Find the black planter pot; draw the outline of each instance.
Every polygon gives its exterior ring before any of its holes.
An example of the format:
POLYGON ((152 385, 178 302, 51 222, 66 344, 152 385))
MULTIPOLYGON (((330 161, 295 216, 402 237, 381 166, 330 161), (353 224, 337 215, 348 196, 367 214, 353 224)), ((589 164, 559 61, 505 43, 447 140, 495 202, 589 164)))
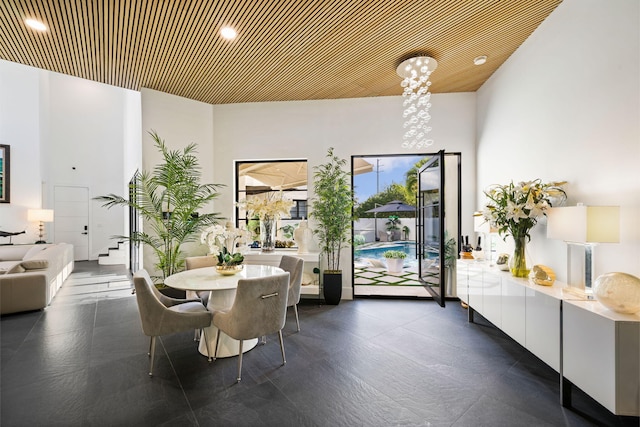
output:
POLYGON ((342 289, 342 274, 341 270, 337 271, 327 271, 323 272, 323 291, 325 302, 328 304, 335 305, 339 304, 341 299, 342 289))

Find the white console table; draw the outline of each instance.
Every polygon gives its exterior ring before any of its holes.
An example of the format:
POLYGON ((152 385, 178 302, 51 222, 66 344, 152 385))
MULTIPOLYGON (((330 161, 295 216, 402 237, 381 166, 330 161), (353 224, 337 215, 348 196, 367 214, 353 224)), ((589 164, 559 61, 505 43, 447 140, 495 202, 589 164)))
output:
POLYGON ((459 298, 469 305, 469 321, 473 322, 474 312, 477 312, 559 373, 561 380, 561 404, 571 406, 571 388, 575 385, 616 415, 640 416, 640 314, 626 315, 613 312, 594 300, 586 300, 570 290, 564 283, 557 282, 552 286, 537 285, 524 278, 516 278, 485 263, 472 260, 459 260, 457 288, 459 298))
POLYGON ((301 297, 320 298, 320 288, 318 278, 318 274, 312 271, 319 266, 319 253, 298 254, 296 249, 281 249, 264 253, 259 250, 253 250, 245 254, 244 262, 247 264, 254 264, 278 266, 283 255, 287 255, 302 258, 304 261, 304 267, 303 274, 312 280, 304 280, 301 288, 301 297))

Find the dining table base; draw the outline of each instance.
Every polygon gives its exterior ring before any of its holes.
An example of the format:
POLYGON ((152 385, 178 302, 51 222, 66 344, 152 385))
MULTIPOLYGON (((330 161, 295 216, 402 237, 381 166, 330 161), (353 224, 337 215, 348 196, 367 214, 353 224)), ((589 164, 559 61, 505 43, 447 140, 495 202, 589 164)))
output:
MULTIPOLYGON (((239 354, 239 341, 229 337, 223 333, 221 334, 218 346, 217 358, 222 358, 236 356, 239 354)), ((206 328, 207 337, 209 338, 209 354, 213 359, 217 331, 216 327, 211 326, 206 328)), ((243 341, 243 354, 255 347, 258 342, 258 338, 243 341)), ((202 335, 198 349, 198 350, 202 355, 207 356, 207 350, 206 350, 204 337, 202 335)))

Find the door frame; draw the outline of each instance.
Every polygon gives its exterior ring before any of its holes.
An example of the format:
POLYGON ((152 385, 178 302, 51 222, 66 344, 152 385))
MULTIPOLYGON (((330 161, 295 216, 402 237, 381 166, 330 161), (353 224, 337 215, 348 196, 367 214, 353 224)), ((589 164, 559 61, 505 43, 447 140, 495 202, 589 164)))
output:
MULTIPOLYGON (((456 243, 456 247, 462 233, 462 153, 457 151, 453 152, 448 152, 444 151, 445 164, 448 158, 455 157, 457 161, 456 175, 457 181, 457 193, 455 198, 457 206, 453 215, 457 224, 456 243)), ((351 162, 352 188, 354 188, 354 159, 359 158, 365 158, 404 157, 410 156, 431 157, 437 155, 437 152, 429 153, 405 153, 383 154, 357 154, 351 156, 351 162)), ((353 298, 366 298, 370 297, 383 298, 397 298, 396 296, 376 295, 356 295, 355 288, 355 269, 354 258, 355 248, 353 244, 351 246, 351 285, 353 298)), ((408 295, 404 298, 415 298, 427 300, 432 300, 432 297, 419 296, 417 297, 408 295)), ((443 298, 446 300, 458 300, 457 295, 447 295, 443 298)), ((352 219, 352 243, 354 236, 354 222, 352 219)), ((455 294, 455 282, 453 288, 455 294)), ((455 271, 453 275, 455 281, 455 271)))

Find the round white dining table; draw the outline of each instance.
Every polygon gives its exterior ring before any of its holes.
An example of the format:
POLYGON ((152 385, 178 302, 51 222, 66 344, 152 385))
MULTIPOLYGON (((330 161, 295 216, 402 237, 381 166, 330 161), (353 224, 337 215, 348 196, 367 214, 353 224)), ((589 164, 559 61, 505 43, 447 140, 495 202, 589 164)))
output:
MULTIPOLYGON (((239 279, 265 277, 285 272, 278 267, 265 265, 244 265, 243 271, 233 275, 227 276, 219 274, 214 267, 198 268, 177 273, 165 278, 165 285, 177 289, 188 291, 211 291, 207 307, 211 311, 226 311, 230 309, 234 300, 239 279)), ((217 357, 227 357, 239 355, 239 344, 237 340, 233 339, 222 333, 219 340, 217 357)), ((206 344, 209 348, 209 353, 213 358, 216 336, 219 329, 212 324, 206 328, 206 336, 209 341, 208 344, 202 336, 198 349, 201 354, 207 355, 206 344)), ((258 342, 258 338, 250 340, 243 340, 243 353, 255 347, 258 342)))

